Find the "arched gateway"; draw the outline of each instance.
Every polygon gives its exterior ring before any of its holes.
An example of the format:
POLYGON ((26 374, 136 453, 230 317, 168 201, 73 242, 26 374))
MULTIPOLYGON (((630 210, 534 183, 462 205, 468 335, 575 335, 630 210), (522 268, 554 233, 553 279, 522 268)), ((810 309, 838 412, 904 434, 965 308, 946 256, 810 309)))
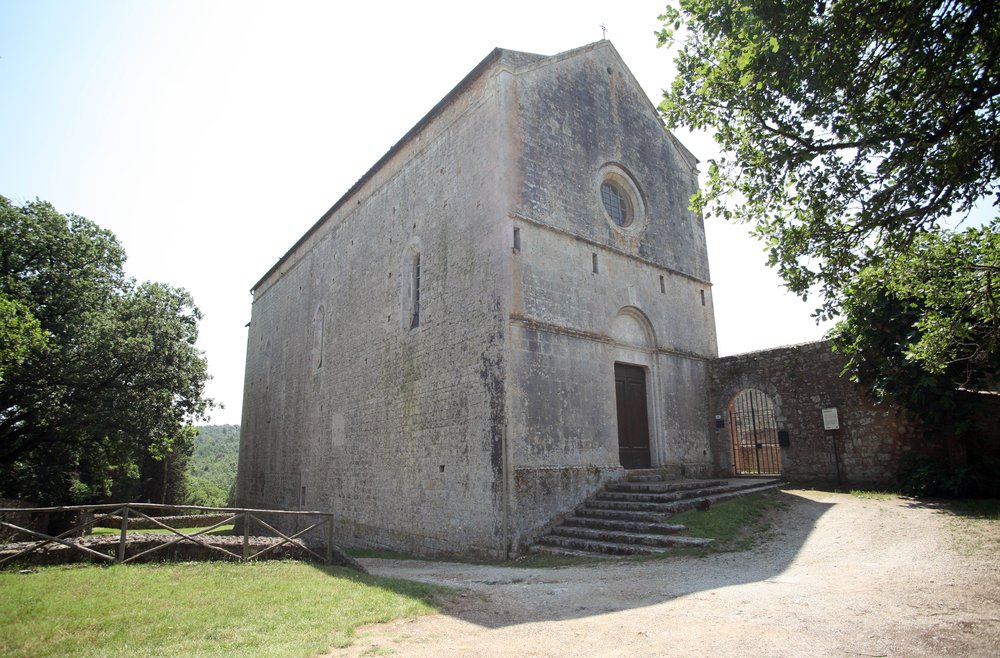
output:
POLYGON ((769 396, 757 389, 745 389, 732 398, 729 404, 730 430, 732 439, 734 475, 773 475, 781 473, 781 456, 774 405, 769 396))

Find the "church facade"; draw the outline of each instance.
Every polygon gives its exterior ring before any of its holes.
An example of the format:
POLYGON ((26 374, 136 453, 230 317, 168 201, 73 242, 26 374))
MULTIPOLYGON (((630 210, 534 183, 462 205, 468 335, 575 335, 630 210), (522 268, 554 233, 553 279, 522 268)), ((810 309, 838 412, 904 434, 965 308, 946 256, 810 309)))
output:
POLYGON ((629 468, 661 467, 691 477, 711 476, 719 469, 708 380, 717 349, 704 224, 687 206, 697 187, 696 160, 669 132, 610 42, 602 41, 552 57, 496 49, 361 178, 253 287, 237 491, 238 506, 318 510, 334 514, 342 543, 430 554, 477 553, 500 558, 521 551, 546 525, 629 468))

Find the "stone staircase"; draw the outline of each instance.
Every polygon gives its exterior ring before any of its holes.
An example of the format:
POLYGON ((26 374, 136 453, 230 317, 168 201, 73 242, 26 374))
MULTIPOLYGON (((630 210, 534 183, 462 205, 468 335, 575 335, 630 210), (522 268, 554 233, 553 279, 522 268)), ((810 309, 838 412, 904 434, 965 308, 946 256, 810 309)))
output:
POLYGON ((682 535, 686 527, 668 522, 670 515, 690 509, 701 508, 736 497, 777 488, 781 481, 770 478, 750 478, 703 480, 676 480, 659 470, 629 470, 625 480, 610 483, 575 509, 572 513, 529 548, 533 552, 590 557, 664 553, 675 547, 698 547, 708 545, 712 540, 682 535))

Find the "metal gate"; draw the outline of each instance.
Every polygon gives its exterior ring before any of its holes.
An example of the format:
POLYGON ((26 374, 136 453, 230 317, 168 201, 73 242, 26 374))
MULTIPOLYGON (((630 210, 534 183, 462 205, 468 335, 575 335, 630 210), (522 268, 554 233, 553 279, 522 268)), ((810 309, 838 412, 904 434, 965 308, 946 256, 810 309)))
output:
POLYGON ((729 405, 730 427, 733 444, 733 454, 734 474, 739 475, 770 475, 781 474, 781 457, 776 420, 773 403, 765 393, 756 389, 748 389, 741 392, 733 398, 729 405))

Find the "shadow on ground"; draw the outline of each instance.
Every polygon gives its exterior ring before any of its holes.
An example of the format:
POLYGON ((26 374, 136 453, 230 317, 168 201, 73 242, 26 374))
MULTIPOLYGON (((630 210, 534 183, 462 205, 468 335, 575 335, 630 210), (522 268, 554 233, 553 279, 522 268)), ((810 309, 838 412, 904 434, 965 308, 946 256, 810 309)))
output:
POLYGON ((1000 500, 994 499, 961 499, 957 500, 935 499, 921 499, 913 498, 908 501, 907 507, 934 510, 942 514, 975 519, 1000 519, 1000 500))
POLYGON ((760 545, 748 551, 639 560, 607 560, 579 565, 549 568, 486 565, 368 558, 360 560, 372 574, 411 580, 457 588, 461 593, 444 601, 442 612, 480 626, 492 628, 542 621, 559 621, 644 607, 704 591, 760 581, 782 582, 781 576, 797 556, 820 518, 833 505, 809 499, 791 492, 780 492, 781 509, 775 513, 770 537, 760 545))

